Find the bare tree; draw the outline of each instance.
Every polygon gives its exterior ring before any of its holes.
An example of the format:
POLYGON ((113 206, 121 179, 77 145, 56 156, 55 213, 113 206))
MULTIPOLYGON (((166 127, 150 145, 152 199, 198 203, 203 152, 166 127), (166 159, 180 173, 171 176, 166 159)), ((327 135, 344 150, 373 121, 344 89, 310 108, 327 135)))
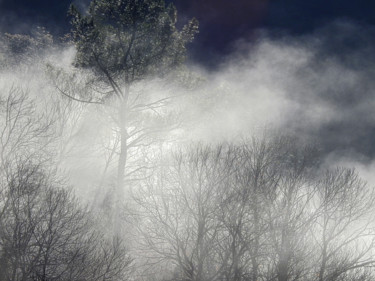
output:
POLYGON ((306 262, 310 254, 311 248, 307 241, 306 233, 312 226, 315 220, 317 213, 311 206, 316 192, 309 175, 309 169, 314 163, 314 158, 315 149, 304 146, 300 149, 294 141, 288 141, 285 146, 281 147, 280 159, 276 165, 277 173, 280 175, 275 189, 269 193, 268 200, 268 207, 267 216, 269 228, 270 246, 270 254, 277 258, 273 260, 275 275, 279 281, 298 280, 305 278, 309 271, 306 262))
POLYGON ((375 262, 372 252, 375 240, 375 235, 371 219, 372 213, 374 212, 375 194, 373 189, 367 186, 365 182, 359 178, 358 174, 354 170, 339 168, 332 171, 327 171, 322 176, 318 183, 318 196, 317 204, 320 204, 321 212, 314 226, 312 234, 318 250, 317 268, 319 281, 328 281, 341 280, 340 278, 348 272, 353 271, 360 268, 373 267, 375 262))
POLYGON ((374 261, 372 252, 374 240, 373 226, 371 216, 374 206, 374 191, 365 184, 353 170, 339 169, 322 173, 319 167, 319 155, 315 146, 301 145, 291 137, 270 137, 247 140, 236 145, 225 145, 215 148, 202 146, 184 153, 179 153, 156 168, 157 172, 145 183, 136 195, 136 199, 141 208, 140 231, 143 237, 140 241, 151 265, 169 264, 170 269, 172 264, 175 272, 168 277, 175 280, 261 280, 265 281, 314 280, 371 280, 371 271, 374 261))
POLYGON ((48 111, 38 111, 37 107, 33 100, 28 96, 28 92, 14 86, 0 94, 0 150, 1 168, 4 172, 7 166, 16 159, 27 159, 35 156, 44 162, 50 157, 47 149, 53 138, 53 132, 51 128, 54 120, 48 115, 48 111))
POLYGON ((221 196, 222 200, 218 209, 221 213, 219 217, 223 225, 223 230, 222 235, 225 237, 220 244, 221 252, 228 254, 222 256, 222 263, 226 263, 226 268, 223 272, 223 279, 228 280, 262 280, 259 278, 264 278, 264 268, 260 268, 267 263, 267 249, 269 245, 267 233, 270 229, 266 215, 270 208, 269 201, 270 195, 276 190, 280 177, 280 173, 276 168, 280 161, 280 157, 283 152, 284 141, 277 142, 272 138, 252 138, 237 145, 233 150, 234 157, 234 162, 231 168, 230 176, 225 187, 221 188, 221 196))
POLYGON ((6 185, 1 187, 7 190, 8 203, 0 220, 0 252, 2 279, 15 281, 22 280, 128 280, 131 260, 120 240, 112 241, 106 241, 101 233, 96 230, 94 222, 87 210, 81 207, 73 195, 57 182, 38 165, 23 162, 18 163, 17 167, 8 177, 6 185))
POLYGON ((306 212, 310 207, 315 192, 309 176, 309 171, 315 162, 315 150, 307 146, 302 146, 289 137, 267 135, 262 137, 245 140, 236 146, 233 169, 229 180, 230 184, 223 191, 221 207, 221 219, 225 228, 223 235, 227 237, 221 245, 221 252, 231 253, 222 260, 227 262, 227 267, 223 279, 228 280, 289 280, 293 275, 295 279, 303 273, 299 271, 309 252, 307 247, 305 233, 314 221, 317 212, 306 212))
POLYGON ((216 280, 223 269, 223 265, 218 263, 222 254, 218 247, 222 225, 218 217, 217 207, 221 200, 219 188, 226 184, 230 170, 232 153, 230 149, 223 147, 212 149, 200 145, 187 153, 179 152, 161 166, 158 170, 136 194, 136 200, 141 207, 140 214, 141 218, 140 231, 142 235, 141 243, 151 264, 157 264, 164 262, 173 265, 176 280, 216 280))

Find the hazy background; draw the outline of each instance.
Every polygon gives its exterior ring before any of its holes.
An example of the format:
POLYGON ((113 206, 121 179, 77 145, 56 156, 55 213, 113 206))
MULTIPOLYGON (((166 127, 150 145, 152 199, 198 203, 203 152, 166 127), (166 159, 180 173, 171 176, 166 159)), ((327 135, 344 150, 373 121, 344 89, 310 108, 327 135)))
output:
MULTIPOLYGON (((190 97, 181 100, 180 107, 185 110, 185 118, 194 121, 184 133, 184 138, 216 142, 241 137, 266 128, 271 128, 298 135, 302 139, 312 140, 320 146, 328 162, 355 165, 369 178, 371 174, 375 152, 374 140, 375 134, 374 92, 375 6, 368 1, 317 1, 277 0, 197 1, 175 0, 181 23, 194 16, 200 21, 200 33, 190 47, 188 65, 205 81, 189 93, 190 97)), ((3 32, 32 34, 37 26, 43 26, 57 38, 69 32, 69 20, 65 14, 71 1, 52 1, 0 0, 1 28, 3 32)), ((2 80, 9 84, 13 80, 22 81, 23 85, 37 92, 40 87, 46 87, 44 64, 34 65, 33 77, 25 77, 15 72, 3 73, 2 80)), ((55 50, 53 54, 47 54, 47 61, 70 63, 75 51, 71 50, 55 50)), ((89 1, 74 1, 82 10, 86 9, 89 1)), ((90 140, 90 129, 80 135, 90 140)))

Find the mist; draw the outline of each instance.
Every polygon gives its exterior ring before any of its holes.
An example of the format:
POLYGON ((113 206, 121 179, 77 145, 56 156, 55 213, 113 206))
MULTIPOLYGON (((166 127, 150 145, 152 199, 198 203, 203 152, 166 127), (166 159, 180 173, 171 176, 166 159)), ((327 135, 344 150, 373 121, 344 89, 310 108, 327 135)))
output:
POLYGON ((248 133, 256 128, 272 127, 295 134, 303 138, 309 138, 319 143, 326 154, 332 153, 349 154, 360 159, 371 160, 373 152, 371 143, 373 127, 373 81, 372 77, 373 61, 373 44, 370 39, 374 31, 370 27, 356 25, 350 22, 336 21, 310 35, 295 37, 285 35, 278 39, 260 30, 257 42, 238 41, 233 47, 236 51, 225 59, 218 69, 206 72, 197 66, 192 67, 200 69, 206 82, 204 91, 212 93, 204 95, 208 105, 213 99, 215 104, 208 109, 195 104, 191 110, 196 110, 197 119, 208 118, 207 122, 199 122, 202 127, 196 137, 219 139, 222 137, 229 138, 248 133), (350 48, 350 44, 355 46, 350 48))
MULTIPOLYGON (((258 40, 250 42, 239 40, 233 44, 233 53, 223 58, 217 69, 208 69, 196 62, 189 62, 187 71, 189 86, 152 79, 139 86, 155 96, 169 94, 178 96, 170 106, 172 111, 177 111, 183 126, 169 132, 171 137, 181 143, 204 142, 216 144, 228 141, 237 141, 250 136, 260 135, 269 130, 274 130, 317 145, 325 156, 325 163, 329 166, 341 165, 358 167, 360 171, 371 171, 374 150, 372 144, 374 129, 374 89, 373 69, 374 43, 369 39, 375 32, 372 28, 341 20, 333 22, 309 35, 299 36, 280 35, 276 36, 266 30, 258 30, 258 40)), ((1 85, 3 94, 16 85, 36 99, 38 105, 53 101, 60 94, 53 88, 46 64, 63 69, 68 73, 74 71, 72 66, 75 53, 74 46, 51 48, 26 62, 22 60, 7 68, 2 70, 1 85)), ((86 186, 89 190, 93 183, 98 181, 97 177, 101 166, 97 149, 100 141, 108 132, 108 126, 100 115, 95 107, 89 106, 84 109, 80 109, 82 116, 73 139, 74 157, 66 165, 68 170, 75 170, 72 182, 78 189, 86 186)), ((364 172, 364 176, 372 182, 369 172, 364 172)), ((47 110, 41 106, 40 111, 47 110)))
MULTIPOLYGON (((275 35, 265 30, 259 30, 257 40, 249 42, 241 39, 232 45, 233 52, 223 58, 216 69, 207 68, 197 62, 189 62, 185 74, 188 78, 188 87, 183 83, 172 83, 157 79, 151 79, 138 86, 152 96, 173 95, 178 96, 170 105, 170 112, 177 112, 182 126, 169 132, 169 137, 179 143, 200 142, 216 144, 223 142, 235 142, 251 136, 262 135, 266 131, 275 131, 290 135, 302 141, 316 144, 325 158, 324 163, 328 166, 342 165, 348 167, 358 167, 360 171, 371 171, 373 157, 375 152, 372 145, 375 117, 373 111, 374 101, 373 56, 375 47, 369 38, 375 34, 374 28, 341 20, 330 23, 311 34, 301 36, 275 35)), ((17 62, 12 66, 2 69, 1 84, 3 95, 14 86, 20 87, 36 100, 39 105, 46 105, 60 95, 53 86, 46 66, 51 65, 68 73, 76 71, 72 66, 76 51, 73 46, 50 48, 37 55, 17 62)), ((71 141, 74 148, 73 156, 63 168, 72 171, 72 184, 77 186, 77 192, 89 197, 93 196, 92 186, 97 180, 103 165, 98 149, 110 126, 94 105, 83 108, 77 104, 81 122, 76 125, 74 136, 71 141)), ((373 182, 368 172, 364 172, 365 178, 373 182)), ((42 111, 47 109, 40 106, 42 111)))
MULTIPOLYGON (((323 199, 311 191, 313 172, 336 167, 356 169, 357 173, 339 169, 316 183, 317 187, 334 180, 347 187, 346 179, 359 190, 365 185, 369 194, 374 192, 375 179, 373 175, 375 150, 372 144, 375 132, 374 65, 375 43, 370 38, 375 38, 375 29, 345 20, 339 20, 327 24, 308 35, 294 36, 267 30, 258 30, 256 40, 239 39, 233 44, 231 53, 223 57, 214 69, 205 66, 196 61, 188 60, 185 67, 163 77, 148 77, 133 85, 137 96, 129 102, 152 105, 157 102, 158 107, 149 107, 140 115, 129 116, 135 120, 129 127, 129 131, 137 131, 137 126, 161 128, 148 134, 141 146, 129 151, 127 166, 131 174, 125 183, 130 187, 125 192, 126 196, 134 196, 134 201, 126 201, 124 209, 131 213, 138 208, 142 213, 124 221, 130 232, 126 246, 132 256, 141 255, 142 259, 135 258, 136 272, 156 270, 146 262, 154 265, 152 250, 157 247, 157 243, 149 244, 153 237, 163 245, 155 255, 161 268, 168 267, 169 248, 168 241, 162 239, 165 234, 150 222, 142 221, 142 216, 153 215, 158 211, 167 224, 170 219, 177 236, 189 230, 186 240, 195 235, 194 226, 183 228, 174 220, 181 219, 187 227, 195 220, 183 217, 184 211, 190 212, 196 205, 214 209, 218 199, 235 200, 220 189, 221 185, 215 181, 224 174, 228 176, 227 186, 231 186, 232 175, 228 170, 229 158, 240 166, 230 155, 239 151, 252 151, 243 143, 248 141, 257 154, 264 147, 255 140, 264 140, 264 146, 272 152, 278 149, 285 151, 272 158, 282 171, 280 177, 296 175, 291 163, 300 163, 314 153, 303 149, 294 153, 293 147, 315 146, 319 159, 316 163, 313 156, 304 167, 306 171, 293 178, 301 186, 296 195, 297 209, 309 214, 323 199), (211 191, 198 198, 196 190, 176 190, 174 179, 182 175, 181 183, 187 179, 194 163, 199 167, 209 167, 209 171, 202 172, 213 186, 211 191), (140 233, 156 234, 137 242, 137 222, 143 228, 140 233), (178 173, 168 167, 174 163, 170 152, 180 155, 176 165, 178 173), (270 135, 285 136, 288 141, 280 140, 267 140, 270 135), (167 188, 159 187, 165 174, 167 188), (222 156, 223 151, 215 148, 222 145, 227 153, 222 156), (190 154, 189 149, 195 145, 199 147, 190 154), (246 147, 237 151, 230 146, 246 147), (159 101, 165 99, 169 102, 159 105, 159 101), (169 200, 160 197, 164 192, 169 200), (187 147, 186 154, 179 152, 187 147), (203 147, 211 147, 208 153, 203 147), (366 185, 358 177, 368 181, 366 185), (184 200, 176 199, 180 194, 184 200), (145 182, 139 183, 139 177, 145 182)), ((89 88, 93 76, 89 70, 78 71, 74 66, 77 50, 73 44, 54 44, 36 52, 26 52, 11 57, 9 43, 4 39, 0 83, 0 100, 4 105, 13 88, 25 95, 25 103, 31 102, 33 109, 23 122, 35 123, 43 119, 49 124, 46 136, 40 134, 30 141, 38 152, 29 153, 27 147, 20 149, 16 159, 41 157, 77 195, 82 205, 88 205, 95 215, 101 217, 99 225, 103 224, 105 236, 111 236, 113 220, 110 204, 116 205, 116 177, 119 142, 117 117, 112 113, 119 100, 109 98, 101 104, 76 102, 61 93, 79 92, 81 97, 88 97, 93 90, 101 89, 102 83, 89 88)), ((219 226, 208 220, 210 227, 220 229, 237 212, 223 207, 223 221, 219 226)), ((346 201, 340 197, 334 208, 345 214, 346 201)), ((281 208, 281 192, 275 196, 272 208, 281 208)), ((172 270, 155 275, 162 280, 164 274, 178 274, 172 270)), ((199 256, 187 246, 185 255, 199 256)), ((173 269, 178 268, 178 261, 172 259, 173 269)), ((208 241, 207 251, 211 250, 213 239, 208 241)), ((299 228, 291 236, 303 235, 299 228)), ((354 226, 361 230, 362 224, 354 221, 354 226)), ((296 260, 305 255, 296 251, 296 260)), ((358 198, 369 204, 358 191, 358 198)), ((363 255, 373 257, 370 249, 363 255)), ((207 276, 216 276, 207 269, 207 276)), ((312 277, 307 272, 304 281, 312 277)), ((271 276, 263 276, 264 280, 270 280, 271 276)), ((138 277, 140 281, 151 277, 138 277)), ((14 159, 11 153, 5 157, 14 159)), ((363 240, 358 246, 365 247, 363 240)), ((341 237, 336 241, 347 241, 341 237)), ((211 261, 204 260, 204 266, 211 261)))

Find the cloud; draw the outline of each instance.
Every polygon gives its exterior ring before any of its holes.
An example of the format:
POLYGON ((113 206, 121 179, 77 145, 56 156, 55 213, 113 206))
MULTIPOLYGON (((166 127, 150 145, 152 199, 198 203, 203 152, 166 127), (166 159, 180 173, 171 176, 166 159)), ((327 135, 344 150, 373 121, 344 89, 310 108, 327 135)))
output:
POLYGON ((207 81, 204 91, 209 97, 209 99, 217 99, 209 109, 203 101, 204 106, 196 105, 192 107, 196 115, 196 119, 207 120, 196 128, 197 134, 209 139, 228 138, 238 135, 246 134, 258 127, 272 127, 289 132, 301 137, 312 139, 319 143, 326 153, 336 152, 363 155, 372 158, 375 154, 375 148, 372 144, 375 136, 375 113, 373 109, 375 104, 375 71, 375 53, 374 28, 345 21, 338 21, 328 25, 312 34, 298 37, 286 36, 261 35, 256 44, 242 41, 237 42, 237 49, 217 70, 205 72, 207 81))
MULTIPOLYGON (((183 98, 176 100, 175 106, 180 112, 185 126, 177 132, 181 139, 187 141, 207 141, 212 142, 231 141, 256 134, 267 128, 294 135, 299 138, 315 142, 319 145, 331 163, 348 163, 360 163, 366 167, 375 157, 375 147, 373 143, 375 136, 375 81, 374 77, 375 71, 375 32, 374 28, 345 21, 339 21, 328 25, 312 34, 298 37, 285 35, 277 36, 263 31, 256 42, 238 41, 234 52, 224 60, 220 67, 208 70, 198 64, 190 67, 199 81, 191 91, 174 86, 169 92, 184 93, 183 98)), ((67 162, 79 173, 71 179, 82 177, 89 190, 97 182, 104 164, 100 153, 93 152, 103 139, 99 134, 106 131, 104 117, 95 114, 95 109, 91 109, 82 119, 81 134, 76 134, 74 141, 77 145, 74 151, 75 156, 67 162), (84 145, 89 145, 92 149, 86 149, 84 145)), ((0 82, 4 90, 14 84, 30 89, 31 95, 43 99, 49 95, 57 94, 49 83, 43 62, 39 62, 34 65, 25 66, 24 71, 3 70, 0 82)), ((53 65, 69 68, 75 51, 71 49, 57 49, 55 53, 47 55, 53 65)), ((150 84, 148 88, 154 90, 159 87, 150 84)))

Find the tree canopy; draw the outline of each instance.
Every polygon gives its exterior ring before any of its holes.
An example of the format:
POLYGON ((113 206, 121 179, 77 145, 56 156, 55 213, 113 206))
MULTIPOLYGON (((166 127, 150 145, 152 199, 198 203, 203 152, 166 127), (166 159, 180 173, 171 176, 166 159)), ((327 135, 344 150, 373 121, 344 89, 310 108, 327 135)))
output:
POLYGON ((87 15, 82 15, 73 4, 68 12, 72 17, 71 21, 73 28, 73 40, 77 48, 76 66, 89 68, 115 88, 116 79, 121 78, 127 84, 144 78, 150 75, 161 74, 184 61, 186 54, 186 44, 191 42, 198 29, 198 22, 194 19, 190 20, 180 31, 176 28, 177 18, 176 8, 171 4, 167 6, 163 0, 147 0, 143 1, 137 0, 93 0, 90 5, 87 15))

